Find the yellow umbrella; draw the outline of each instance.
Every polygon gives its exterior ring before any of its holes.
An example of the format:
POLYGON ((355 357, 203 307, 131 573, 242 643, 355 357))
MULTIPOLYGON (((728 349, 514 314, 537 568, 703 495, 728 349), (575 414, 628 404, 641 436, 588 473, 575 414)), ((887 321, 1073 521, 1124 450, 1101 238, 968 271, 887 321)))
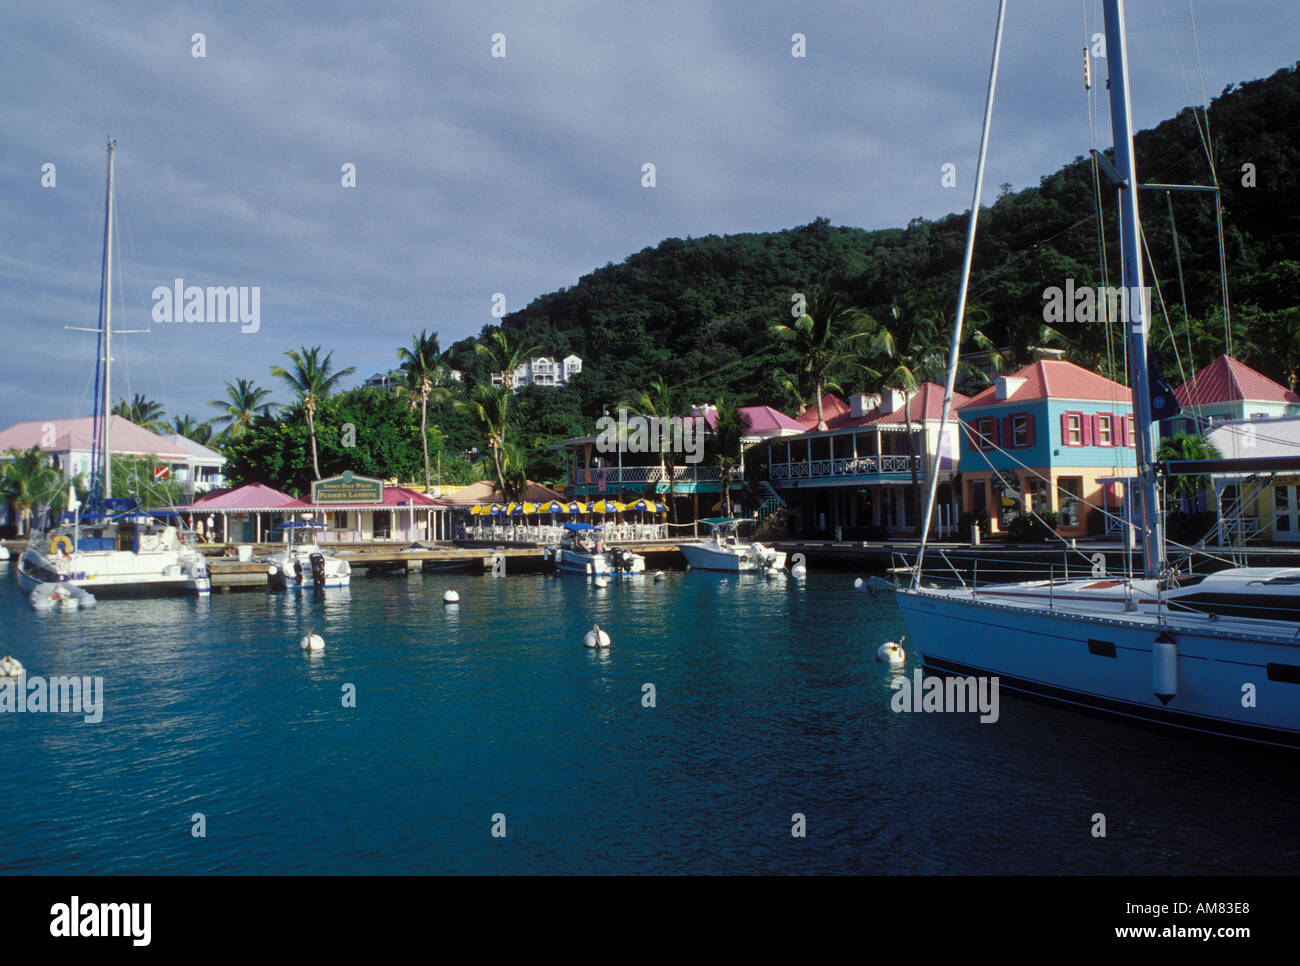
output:
POLYGON ((617 501, 605 499, 593 504, 590 509, 593 513, 602 514, 609 514, 619 512, 621 508, 617 501))
POLYGON ((526 502, 522 505, 524 514, 534 514, 539 512, 538 507, 532 503, 526 502))
POLYGON ((487 514, 488 510, 487 506, 483 505, 475 505, 470 508, 469 513, 472 515, 483 515, 487 514))

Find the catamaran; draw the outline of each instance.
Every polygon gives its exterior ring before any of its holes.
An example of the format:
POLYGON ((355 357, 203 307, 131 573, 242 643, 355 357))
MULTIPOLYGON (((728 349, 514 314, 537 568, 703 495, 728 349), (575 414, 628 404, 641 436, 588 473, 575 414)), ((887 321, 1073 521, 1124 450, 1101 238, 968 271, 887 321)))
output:
POLYGON ((564 524, 563 533, 558 544, 548 545, 543 548, 543 559, 553 562, 558 571, 581 574, 596 577, 624 576, 645 573, 645 557, 625 548, 604 548, 600 527, 585 523, 573 522, 564 524))
MULTIPOLYGON (((1143 574, 1135 578, 1106 576, 982 587, 959 578, 960 587, 937 588, 923 583, 924 538, 908 584, 896 596, 912 641, 925 667, 943 674, 999 677, 1001 687, 1057 702, 1175 728, 1288 747, 1300 747, 1300 569, 1231 567, 1206 576, 1179 575, 1167 565, 1157 475, 1298 468, 1300 460, 1286 458, 1287 465, 1245 465, 1279 461, 1222 460, 1155 463, 1154 431, 1159 400, 1158 373, 1150 364, 1144 299, 1130 299, 1126 329, 1133 381, 1143 574)), ((1111 114, 1120 197, 1120 223, 1124 282, 1128 292, 1142 292, 1143 282, 1123 0, 1104 0, 1111 114)), ((940 436, 953 395, 1006 0, 1000 6, 981 145, 950 355, 940 436)), ((921 533, 928 533, 938 475, 931 479, 921 533)))
POLYGON ((753 525, 755 521, 749 518, 706 518, 698 521, 711 527, 710 539, 698 543, 682 542, 679 547, 690 567, 697 569, 730 572, 761 572, 781 569, 785 566, 786 554, 758 543, 744 541, 739 534, 742 528, 753 525))
POLYGON ((35 527, 18 561, 19 582, 25 591, 44 583, 71 585, 88 589, 98 596, 131 595, 206 595, 211 589, 205 559, 197 548, 197 538, 170 522, 168 517, 142 511, 136 498, 112 498, 111 404, 111 335, 135 330, 113 330, 111 316, 114 209, 114 140, 108 142, 107 194, 99 327, 93 329, 69 328, 98 333, 100 350, 97 383, 103 394, 96 393, 93 423, 96 437, 91 472, 91 495, 83 514, 70 487, 68 512, 52 522, 35 527))

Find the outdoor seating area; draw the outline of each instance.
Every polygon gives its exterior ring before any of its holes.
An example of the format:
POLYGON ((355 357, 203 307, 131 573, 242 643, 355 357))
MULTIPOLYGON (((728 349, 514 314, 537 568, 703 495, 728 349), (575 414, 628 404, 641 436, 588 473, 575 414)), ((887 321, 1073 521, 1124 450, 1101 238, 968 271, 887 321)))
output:
POLYGON ((649 542, 668 539, 668 525, 660 520, 667 512, 667 506, 659 501, 642 499, 629 503, 621 503, 615 500, 603 500, 589 504, 578 501, 543 503, 476 504, 459 517, 457 537, 466 541, 539 545, 557 543, 563 535, 563 523, 582 520, 600 527, 605 541, 611 543, 649 542))

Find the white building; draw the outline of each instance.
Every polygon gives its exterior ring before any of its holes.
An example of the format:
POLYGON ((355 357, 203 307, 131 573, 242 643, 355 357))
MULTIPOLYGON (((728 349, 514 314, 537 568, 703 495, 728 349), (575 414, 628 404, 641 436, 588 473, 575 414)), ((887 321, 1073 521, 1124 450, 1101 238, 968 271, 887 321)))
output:
MULTIPOLYGON (((566 386, 572 378, 582 370, 582 359, 572 354, 557 362, 553 357, 538 357, 528 360, 515 369, 512 376, 512 387, 516 390, 527 385, 558 387, 566 386)), ((492 384, 497 387, 504 383, 503 373, 492 373, 492 384)))
MULTIPOLYGON (((374 374, 363 382, 365 388, 378 388, 393 391, 398 387, 405 384, 405 374, 400 370, 391 370, 387 372, 374 374)), ((439 366, 434 378, 434 385, 447 385, 451 382, 463 382, 463 372, 444 366, 439 366)))

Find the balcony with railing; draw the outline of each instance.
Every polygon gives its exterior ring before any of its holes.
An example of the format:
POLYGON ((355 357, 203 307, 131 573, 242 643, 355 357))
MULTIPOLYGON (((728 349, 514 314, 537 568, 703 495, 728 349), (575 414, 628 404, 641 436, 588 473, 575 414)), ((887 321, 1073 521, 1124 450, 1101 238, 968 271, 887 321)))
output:
MULTIPOLYGON (((629 488, 668 482, 667 468, 659 465, 641 466, 614 466, 570 469, 568 480, 570 486, 597 486, 603 481, 607 489, 629 488)), ((719 466, 687 465, 674 466, 672 476, 674 485, 721 481, 721 474, 719 466)), ((743 472, 738 469, 730 473, 733 486, 743 482, 743 472)))
POLYGON ((771 463, 770 472, 772 480, 777 482, 807 479, 859 479, 911 473, 911 461, 915 461, 918 474, 924 471, 919 457, 903 455, 875 455, 829 459, 798 460, 771 463))

